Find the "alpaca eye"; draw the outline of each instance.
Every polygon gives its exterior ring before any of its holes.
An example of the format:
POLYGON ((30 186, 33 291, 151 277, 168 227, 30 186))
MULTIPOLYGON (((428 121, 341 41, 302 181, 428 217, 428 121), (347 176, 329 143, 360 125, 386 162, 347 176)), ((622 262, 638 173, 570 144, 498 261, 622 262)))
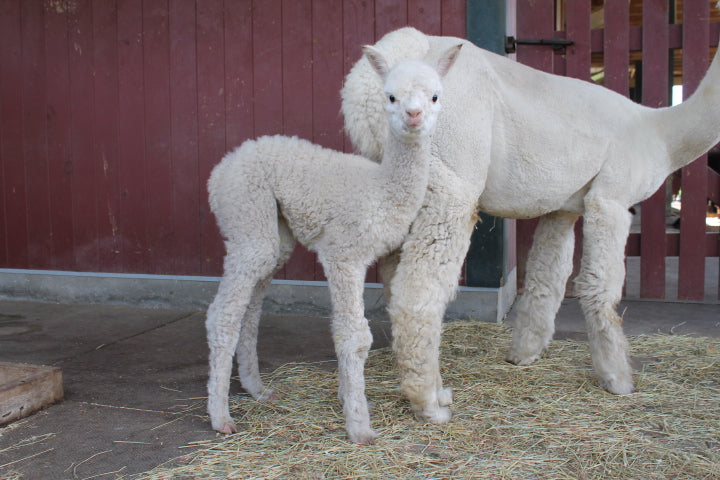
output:
POLYGON ((433 103, 436 103, 438 100, 438 95, 433 95, 432 100, 433 103))
POLYGON ((393 95, 389 95, 389 99, 390 103, 394 103, 396 100, 395 96, 393 95))

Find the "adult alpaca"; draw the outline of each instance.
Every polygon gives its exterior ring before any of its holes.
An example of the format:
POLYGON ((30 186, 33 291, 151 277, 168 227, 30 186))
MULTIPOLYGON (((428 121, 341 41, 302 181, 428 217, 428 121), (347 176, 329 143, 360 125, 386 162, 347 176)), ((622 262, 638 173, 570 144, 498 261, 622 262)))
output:
MULTIPOLYGON (((649 109, 605 88, 583 81, 544 73, 464 42, 464 54, 445 81, 444 111, 434 138, 428 194, 398 259, 387 262, 383 277, 390 285, 389 311, 394 325, 394 347, 398 357, 402 390, 418 415, 438 424, 450 419, 450 411, 437 400, 445 394, 439 372, 439 341, 443 312, 455 289, 477 210, 508 218, 541 218, 528 259, 524 293, 517 306, 518 318, 507 360, 520 365, 532 364, 541 354, 554 334, 554 319, 561 302, 572 267, 575 222, 582 214, 584 239, 582 265, 574 286, 586 318, 594 368, 604 389, 616 394, 628 394, 634 389, 626 339, 616 309, 624 278, 624 249, 630 226, 628 208, 652 195, 670 173, 692 161, 720 141, 720 61, 717 54, 696 93, 678 107, 649 109)), ((376 160, 383 153, 378 133, 384 129, 378 83, 368 75, 368 64, 362 60, 351 69, 342 92, 346 129, 360 153, 376 160)), ((394 60, 421 59, 458 42, 457 38, 427 36, 409 27, 387 34, 375 46, 394 60)))
POLYGON ((297 240, 317 253, 327 275, 333 307, 332 329, 338 361, 339 397, 343 404, 349 438, 358 444, 372 444, 377 436, 370 426, 368 406, 365 395, 363 370, 372 338, 364 312, 362 295, 366 270, 372 262, 399 246, 420 206, 428 183, 430 137, 434 130, 440 109, 441 79, 452 66, 460 50, 460 44, 448 48, 434 64, 416 60, 398 62, 392 67, 380 52, 370 47, 363 48, 365 55, 382 85, 386 143, 380 165, 362 157, 328 150, 301 139, 277 136, 248 141, 224 157, 214 169, 208 183, 210 204, 225 240, 224 272, 217 295, 208 310, 206 323, 210 353, 210 363, 208 411, 214 429, 223 433, 235 433, 236 427, 229 414, 228 393, 233 353, 237 353, 239 374, 243 387, 258 400, 273 399, 273 393, 264 386, 259 375, 256 344, 262 301, 273 274, 287 261, 297 240))

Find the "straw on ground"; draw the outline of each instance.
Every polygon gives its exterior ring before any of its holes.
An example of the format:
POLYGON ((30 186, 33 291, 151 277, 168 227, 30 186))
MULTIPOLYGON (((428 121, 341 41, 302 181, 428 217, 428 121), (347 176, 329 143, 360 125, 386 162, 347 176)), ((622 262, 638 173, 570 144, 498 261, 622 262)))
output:
POLYGON ((631 338, 633 357, 641 369, 637 375, 638 393, 620 397, 609 394, 595 384, 586 343, 571 341, 554 341, 544 358, 531 367, 516 367, 503 361, 510 339, 509 330, 501 325, 459 322, 445 325, 442 350, 443 376, 455 391, 454 418, 447 426, 428 425, 411 419, 408 404, 400 397, 390 349, 372 351, 367 367, 367 397, 375 404, 371 422, 380 435, 377 446, 359 447, 345 440, 342 409, 332 391, 337 378, 332 371, 309 364, 287 364, 266 377, 267 381, 282 394, 283 402, 273 405, 258 403, 245 396, 235 398, 232 407, 241 433, 203 445, 201 449, 134 478, 147 480, 184 479, 416 479, 554 479, 635 478, 720 479, 720 339, 656 335, 631 338))

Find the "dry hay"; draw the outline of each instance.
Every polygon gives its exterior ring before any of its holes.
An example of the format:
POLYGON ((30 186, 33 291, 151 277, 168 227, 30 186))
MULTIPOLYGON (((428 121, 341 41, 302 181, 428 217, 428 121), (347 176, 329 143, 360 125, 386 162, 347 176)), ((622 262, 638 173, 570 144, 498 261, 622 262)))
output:
POLYGON ((199 479, 490 479, 720 479, 720 339, 655 335, 630 338, 633 357, 644 364, 635 377, 638 393, 620 397, 601 391, 593 374, 587 343, 554 340, 545 356, 530 367, 517 367, 503 361, 510 341, 509 329, 500 325, 460 322, 445 325, 442 359, 444 380, 455 392, 452 423, 442 426, 422 424, 411 416, 406 400, 401 400, 391 352, 387 349, 372 352, 367 364, 367 394, 374 407, 371 423, 380 436, 375 446, 361 447, 347 442, 342 411, 336 397, 336 376, 326 368, 308 364, 289 364, 278 369, 266 378, 283 398, 278 404, 260 404, 245 396, 233 399, 232 409, 241 433, 203 444, 201 449, 138 477, 146 480, 199 479))

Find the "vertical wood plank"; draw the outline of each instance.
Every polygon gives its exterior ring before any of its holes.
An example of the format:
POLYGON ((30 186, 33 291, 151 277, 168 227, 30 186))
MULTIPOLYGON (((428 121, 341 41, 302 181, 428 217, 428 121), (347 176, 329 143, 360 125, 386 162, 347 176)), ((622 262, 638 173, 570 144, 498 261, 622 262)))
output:
MULTIPOLYGON (((149 273, 150 269, 147 252, 149 241, 146 228, 149 213, 146 191, 146 179, 145 92, 143 62, 143 9, 142 0, 128 0, 117 3, 118 76, 118 180, 120 187, 120 201, 118 217, 119 228, 122 233, 120 245, 122 271, 133 273, 149 273)), ((153 93, 162 97, 164 91, 153 93)), ((150 157, 148 162, 155 162, 156 158, 150 157)), ((152 116, 153 112, 148 109, 148 114, 152 116)))
POLYGON ((375 3, 376 18, 375 23, 376 28, 375 35, 377 40, 389 32, 404 26, 408 25, 408 6, 406 1, 388 0, 376 0, 375 3))
POLYGON ((143 32, 142 40, 145 117, 145 144, 146 220, 147 244, 143 253, 147 259, 148 273, 170 273, 168 266, 173 263, 173 214, 171 146, 170 82, 170 65, 169 6, 167 0, 143 0, 141 5, 143 10, 142 22, 143 32))
MULTIPOLYGON (((374 3, 361 0, 347 0, 343 5, 343 27, 344 59, 344 75, 347 75, 352 67, 362 55, 361 46, 375 43, 376 39, 374 34, 375 30, 375 18, 374 3)), ((345 151, 352 151, 351 145, 348 139, 346 139, 345 146, 345 151)))
POLYGON ((46 9, 44 18, 45 24, 45 63, 46 78, 53 79, 46 84, 47 120, 46 124, 48 152, 50 218, 52 237, 52 250, 49 268, 60 270, 70 270, 74 269, 73 228, 71 136, 69 52, 68 35, 68 20, 66 10, 62 8, 56 9, 46 9))
POLYGON ((253 88, 254 96, 253 110, 256 136, 282 133, 282 22, 282 0, 268 0, 259 5, 255 5, 252 11, 253 17, 253 58, 254 80, 253 88))
MULTIPOLYGON (((453 36, 461 38, 466 38, 467 32, 467 4, 466 0, 443 0, 441 3, 441 34, 444 36, 453 36)), ((510 10, 507 15, 511 15, 510 10)))
POLYGON ((407 23, 428 35, 442 35, 442 25, 441 0, 407 0, 407 23))
POLYGON ((308 139, 312 137, 312 124, 307 121, 308 113, 312 112, 313 102, 313 65, 312 0, 282 0, 282 23, 283 27, 282 40, 282 76, 283 80, 281 93, 283 105, 283 130, 285 135, 296 135, 302 138, 308 139))
MULTIPOLYGON (((296 135, 302 138, 311 139, 313 135, 313 124, 307 120, 308 112, 313 112, 313 59, 312 0, 282 0, 282 14, 283 34, 282 38, 283 76, 282 90, 284 131, 285 135, 296 135)), ((283 271, 277 277, 296 280, 314 280, 317 261, 317 256, 298 243, 283 271)))
POLYGON ((626 96, 629 94, 629 75, 628 71, 629 61, 629 8, 627 0, 606 0, 604 6, 605 23, 604 36, 604 49, 605 87, 626 96))
MULTIPOLYGON (((554 5, 552 0, 517 0, 517 27, 518 35, 524 38, 535 39, 552 38, 554 31, 554 5)), ((517 257, 518 290, 522 290, 526 269, 526 264, 529 251, 532 245, 533 236, 538 220, 533 218, 532 220, 519 220, 516 224, 517 241, 516 243, 517 257)), ((545 46, 519 45, 517 51, 517 61, 542 71, 553 72, 553 51, 545 46)))
POLYGON ((566 7, 566 25, 567 39, 572 40, 574 44, 566 48, 566 68, 567 76, 583 80, 590 80, 591 56, 591 46, 590 19, 591 9, 590 0, 567 0, 566 7))
MULTIPOLYGON (((668 0, 645 0, 643 6, 643 18, 642 101, 644 105, 655 108, 668 106, 668 64, 669 40, 668 17, 668 0)), ((666 246, 665 223, 665 186, 663 185, 654 195, 642 203, 641 229, 640 298, 665 298, 665 260, 666 246)))
POLYGON ((255 136, 254 127, 253 104, 253 41, 252 0, 225 0, 225 27, 224 32, 225 40, 226 138, 226 150, 230 150, 239 145, 245 140, 255 136))
POLYGON ((75 9, 69 10, 70 74, 70 90, 72 123, 71 132, 72 158, 72 192, 74 224, 75 267, 83 271, 99 271, 98 206, 98 189, 96 183, 96 163, 93 157, 94 150, 93 141, 96 130, 94 123, 93 43, 92 6, 91 0, 79 0, 75 9))
POLYGON ((46 120, 44 39, 44 8, 41 2, 22 2, 21 20, 22 62, 19 66, 22 73, 22 93, 23 157, 25 162, 26 180, 28 239, 28 267, 38 269, 50 268, 51 244, 51 229, 48 192, 50 183, 47 156, 46 120))
POLYGON ((118 177, 118 95, 119 91, 118 80, 117 13, 115 1, 109 0, 93 0, 93 45, 94 83, 94 122, 96 130, 93 153, 94 161, 98 163, 95 180, 98 190, 98 203, 99 269, 103 271, 118 272, 122 267, 122 259, 120 253, 119 209, 120 203, 118 177))
POLYGON ((198 107, 196 6, 194 2, 171 2, 169 12, 170 56, 170 80, 171 145, 170 149, 172 162, 173 244, 171 249, 172 261, 168 267, 167 273, 178 274, 187 274, 200 271, 200 260, 197 254, 201 250, 198 226, 199 204, 198 155, 198 107))
POLYGON ((28 229, 26 212, 27 206, 25 180, 25 160, 23 154, 23 135, 22 72, 16 67, 22 63, 20 0, 0 2, 0 42, 3 46, 0 50, 0 127, 3 133, 0 148, 0 156, 2 160, 3 180, 3 197, 5 216, 4 230, 7 266, 11 268, 28 268, 28 229))
POLYGON ((207 182, 212 169, 226 151, 225 80, 224 57, 225 59, 223 0, 197 2, 197 21, 198 25, 197 38, 198 106, 199 124, 198 128, 199 180, 199 229, 201 236, 201 263, 199 273, 207 275, 221 271, 223 247, 215 219, 210 210, 208 201, 207 182))
MULTIPOLYGON (((707 154, 682 169, 682 198, 680 240, 680 251, 678 279, 678 298, 686 300, 702 300, 704 295, 705 251, 697 245, 704 245, 706 232, 705 218, 707 194, 707 154)), ((709 18, 709 3, 705 1, 684 1, 683 6, 683 95, 686 99, 694 92, 707 71, 708 65, 709 27, 707 19, 709 18)))

